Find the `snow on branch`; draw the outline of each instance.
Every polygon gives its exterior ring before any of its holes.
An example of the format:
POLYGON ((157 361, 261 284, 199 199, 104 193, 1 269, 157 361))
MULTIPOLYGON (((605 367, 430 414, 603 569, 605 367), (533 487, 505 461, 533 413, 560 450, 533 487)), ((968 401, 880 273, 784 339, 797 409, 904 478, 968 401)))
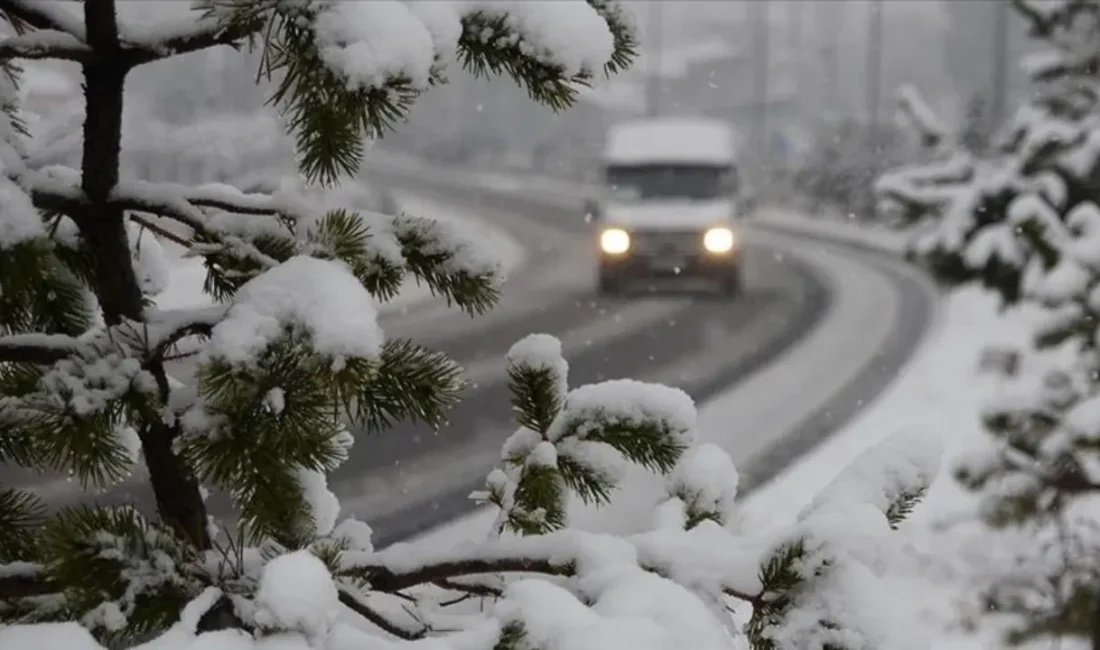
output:
POLYGON ((175 20, 158 22, 148 25, 132 25, 124 23, 119 25, 119 38, 127 52, 129 62, 135 66, 174 56, 224 45, 236 47, 256 36, 263 27, 263 21, 257 17, 228 23, 219 19, 213 12, 202 16, 192 15, 175 20))
POLYGON ((757 552, 739 545, 730 533, 722 533, 730 543, 727 551, 719 552, 711 545, 719 540, 708 536, 690 536, 677 540, 662 532, 643 533, 631 538, 623 538, 574 530, 458 545, 447 551, 398 545, 376 553, 344 552, 334 575, 363 581, 375 591, 396 593, 421 585, 437 583, 460 577, 504 573, 531 573, 551 576, 576 577, 590 571, 608 570, 624 566, 671 576, 692 574, 709 575, 717 591, 750 603, 759 600, 760 583, 751 573, 741 574, 738 570, 757 561, 757 552))
MULTIPOLYGON (((109 196, 109 205, 136 212, 144 212, 171 219, 188 227, 195 233, 215 242, 220 242, 264 267, 276 266, 278 262, 244 239, 217 227, 214 221, 200 209, 204 207, 235 212, 240 214, 271 215, 276 213, 276 208, 265 200, 240 193, 197 190, 174 184, 155 184, 142 181, 126 181, 116 186, 109 196)), ((55 166, 34 171, 20 181, 28 187, 35 207, 47 211, 66 215, 79 223, 90 205, 79 186, 79 171, 55 166)))
POLYGON ((941 439, 923 430, 897 434, 865 452, 831 483, 821 491, 800 515, 803 519, 832 507, 848 507, 862 503, 872 506, 886 516, 891 524, 899 523, 929 488, 939 471, 943 451, 941 439))
POLYGON ((519 429, 506 441, 502 455, 503 465, 488 475, 484 492, 478 493, 476 499, 489 501, 501 509, 497 529, 529 534, 550 532, 565 527, 568 492, 573 491, 587 503, 606 504, 628 462, 662 474, 671 472, 694 439, 695 407, 690 397, 679 389, 629 380, 612 380, 567 390, 567 363, 561 356, 561 342, 547 334, 533 334, 516 343, 508 353, 511 400, 519 429))
POLYGON ((262 20, 240 21, 227 24, 208 11, 206 15, 195 13, 177 20, 157 22, 151 25, 129 25, 119 16, 118 37, 121 46, 117 52, 97 52, 87 44, 82 17, 68 11, 55 2, 18 0, 0 0, 0 12, 15 28, 18 35, 0 43, 0 58, 57 59, 85 62, 108 56, 119 56, 121 62, 130 67, 177 55, 223 45, 238 46, 258 33, 263 26, 262 20))
POLYGON ((40 0, 0 0, 0 15, 10 22, 18 33, 26 32, 29 27, 38 30, 48 30, 67 33, 81 42, 86 42, 86 32, 82 17, 73 12, 67 10, 64 3, 52 2, 44 2, 40 0))
POLYGON ((77 339, 65 335, 53 334, 14 334, 0 337, 0 363, 18 363, 51 364, 64 358, 73 353, 81 345, 77 339))
POLYGON ((918 132, 924 145, 928 147, 934 147, 943 142, 947 135, 947 131, 938 117, 924 99, 915 86, 907 84, 898 89, 898 101, 899 109, 905 116, 909 122, 918 132))
POLYGON ((33 32, 17 35, 0 40, 0 60, 9 59, 53 59, 66 60, 82 63, 92 60, 94 52, 86 43, 69 33, 56 30, 39 30, 33 32))

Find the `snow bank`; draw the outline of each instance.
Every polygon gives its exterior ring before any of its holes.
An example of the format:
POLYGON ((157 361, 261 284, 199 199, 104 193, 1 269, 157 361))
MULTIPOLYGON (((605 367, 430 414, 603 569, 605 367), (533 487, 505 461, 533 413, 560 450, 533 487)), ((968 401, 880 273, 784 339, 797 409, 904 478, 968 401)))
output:
MULTIPOLYGON (((884 444, 903 425, 905 436, 915 445, 944 446, 943 464, 950 466, 969 455, 988 448, 988 437, 980 428, 974 409, 993 394, 994 386, 975 375, 977 352, 985 346, 1021 344, 1029 339, 1028 313, 1009 320, 999 318, 994 297, 977 289, 963 289, 949 297, 940 329, 915 359, 903 377, 846 428, 742 501, 742 525, 759 530, 780 529, 789 518, 797 515, 806 495, 826 489, 822 497, 840 486, 826 487, 837 468, 851 462, 868 448, 884 444)), ((933 647, 970 650, 1001 646, 995 627, 982 627, 972 634, 962 629, 973 615, 982 613, 974 592, 974 577, 995 559, 1011 555, 1012 545, 1023 541, 993 534, 975 521, 975 499, 946 475, 932 485, 923 502, 898 531, 907 539, 901 575, 893 577, 899 606, 910 608, 942 636, 933 647)), ((904 472, 924 471, 917 466, 902 466, 904 472)))

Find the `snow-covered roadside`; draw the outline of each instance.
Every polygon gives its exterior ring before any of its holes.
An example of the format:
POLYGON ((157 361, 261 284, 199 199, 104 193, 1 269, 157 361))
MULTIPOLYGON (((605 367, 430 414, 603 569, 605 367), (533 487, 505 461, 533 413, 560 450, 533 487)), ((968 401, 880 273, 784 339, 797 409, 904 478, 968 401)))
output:
POLYGON ((902 430, 913 430, 942 439, 945 451, 941 474, 924 501, 898 532, 906 538, 906 551, 897 563, 898 605, 916 613, 929 628, 942 631, 934 645, 937 650, 972 650, 1003 647, 1001 622, 982 609, 974 584, 995 571, 997 562, 1010 562, 1019 541, 1008 534, 993 534, 976 520, 975 499, 960 488, 951 475, 951 468, 963 457, 990 444, 978 421, 978 407, 993 395, 994 383, 976 374, 979 351, 986 345, 1021 345, 1028 339, 1027 315, 1019 312, 1007 318, 997 313, 995 297, 977 288, 966 288, 948 296, 939 328, 902 378, 838 434, 743 500, 743 524, 757 530, 781 526, 797 514, 807 497, 823 487, 837 471, 869 447, 902 430))
POLYGON ((806 236, 823 237, 833 241, 840 241, 893 253, 901 253, 905 245, 906 237, 897 231, 889 228, 860 224, 839 219, 829 219, 812 217, 787 209, 775 207, 766 207, 758 211, 749 223, 784 232, 806 236))
MULTIPOLYGON (((405 213, 416 216, 430 217, 445 223, 460 224, 464 234, 477 239, 487 249, 495 252, 506 274, 514 272, 526 261, 525 247, 516 239, 500 228, 463 209, 433 201, 409 194, 394 192, 394 198, 405 213)), ((164 309, 191 308, 210 304, 212 299, 201 291, 206 275, 202 258, 183 258, 183 249, 170 243, 164 243, 165 252, 171 267, 166 288, 157 298, 157 305, 164 309)), ((410 279, 399 294, 379 307, 381 313, 394 313, 410 309, 431 300, 432 296, 427 287, 410 279)))

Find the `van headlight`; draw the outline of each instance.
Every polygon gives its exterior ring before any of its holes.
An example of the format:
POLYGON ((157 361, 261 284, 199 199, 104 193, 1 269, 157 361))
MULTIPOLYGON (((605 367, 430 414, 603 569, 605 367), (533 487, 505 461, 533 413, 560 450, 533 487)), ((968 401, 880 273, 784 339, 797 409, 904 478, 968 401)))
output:
POLYGON ((705 233, 703 241, 704 248, 711 253, 727 253, 733 250, 736 244, 736 238, 734 233, 731 229, 724 227, 715 227, 710 229, 705 233))
POLYGON ((614 255, 626 253, 630 247, 630 236, 625 230, 618 228, 609 228, 602 231, 600 238, 600 246, 603 252, 614 255))

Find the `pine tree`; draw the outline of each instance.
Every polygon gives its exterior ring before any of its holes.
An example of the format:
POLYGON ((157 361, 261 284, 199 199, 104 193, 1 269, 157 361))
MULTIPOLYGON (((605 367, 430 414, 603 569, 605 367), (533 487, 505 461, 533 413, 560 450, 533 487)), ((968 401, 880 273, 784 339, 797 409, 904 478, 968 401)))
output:
POLYGON ((977 282, 999 295, 1006 309, 1024 304, 1042 312, 1030 350, 1014 351, 1004 371, 1006 397, 984 408, 980 418, 993 443, 987 454, 968 459, 954 470, 960 483, 980 497, 984 521, 993 528, 1021 533, 1034 544, 1030 554, 1020 558, 1013 569, 988 586, 986 597, 989 609, 1019 615, 1020 624, 1008 636, 1015 643, 1041 636, 1074 636, 1100 643, 1100 540, 1096 540, 1097 512, 1087 504, 1100 493, 1100 479, 1095 469, 1100 458, 1100 420, 1095 415, 1100 399, 1100 351, 1098 345, 1100 265, 1100 3, 1093 0, 1045 3, 1016 0, 1014 5, 1044 50, 1026 61, 1035 88, 1031 98, 985 149, 966 140, 945 149, 935 163, 893 171, 879 180, 878 193, 889 213, 914 232, 909 253, 948 285, 977 282), (1039 368, 1040 375, 1016 372, 1016 366, 1039 368))
POLYGON ((346 459, 356 436, 381 434, 396 421, 413 418, 438 426, 463 389, 462 369, 442 354, 380 332, 373 305, 392 298, 408 276, 473 316, 491 307, 500 293, 498 267, 470 253, 471 242, 428 219, 322 208, 315 192, 355 173, 366 143, 399 122, 419 95, 444 82, 450 54, 476 75, 509 75, 537 101, 564 110, 584 85, 629 66, 636 44, 628 17, 614 1, 494 4, 243 0, 197 0, 200 17, 149 26, 132 24, 116 0, 85 0, 78 16, 64 3, 0 0, 0 13, 15 33, 1 41, 0 146, 0 463, 69 472, 87 489, 109 486, 142 464, 156 499, 155 517, 131 507, 89 504, 57 510, 20 489, 0 486, 0 642, 4 650, 125 646, 154 636, 148 650, 244 648, 341 650, 430 637, 462 647, 504 650, 570 648, 622 637, 679 647, 689 635, 700 650, 729 647, 729 603, 753 606, 747 639, 757 648, 890 648, 910 641, 906 628, 863 612, 888 598, 873 588, 879 566, 871 548, 845 549, 850 530, 886 536, 929 486, 939 460, 925 438, 899 438, 869 453, 775 538, 745 539, 726 526, 737 485, 733 463, 717 446, 693 446, 695 409, 689 397, 675 388, 618 380, 570 389, 560 341, 541 334, 519 341, 509 354, 508 377, 517 427, 480 497, 500 511, 494 537, 475 547, 373 549, 367 524, 339 517, 324 477, 346 459), (138 181, 119 174, 125 76, 139 66, 218 46, 250 48, 261 56, 258 76, 274 83, 270 102, 286 121, 308 188, 284 188, 271 195, 138 181), (33 167, 33 146, 18 118, 19 59, 61 59, 82 66, 85 107, 82 168, 33 167), (677 514, 674 527, 623 540, 567 530, 569 496, 599 504, 613 497, 624 462, 668 476, 668 497, 655 507, 677 514), (203 257, 213 308, 160 310, 143 264, 151 232, 203 257), (212 522, 203 497, 211 489, 233 497, 237 521, 212 522), (186 344, 199 360, 193 382, 171 377, 165 364, 186 344), (490 599, 487 617, 460 608, 464 598, 490 599), (354 625, 336 619, 348 612, 360 616, 354 625))

